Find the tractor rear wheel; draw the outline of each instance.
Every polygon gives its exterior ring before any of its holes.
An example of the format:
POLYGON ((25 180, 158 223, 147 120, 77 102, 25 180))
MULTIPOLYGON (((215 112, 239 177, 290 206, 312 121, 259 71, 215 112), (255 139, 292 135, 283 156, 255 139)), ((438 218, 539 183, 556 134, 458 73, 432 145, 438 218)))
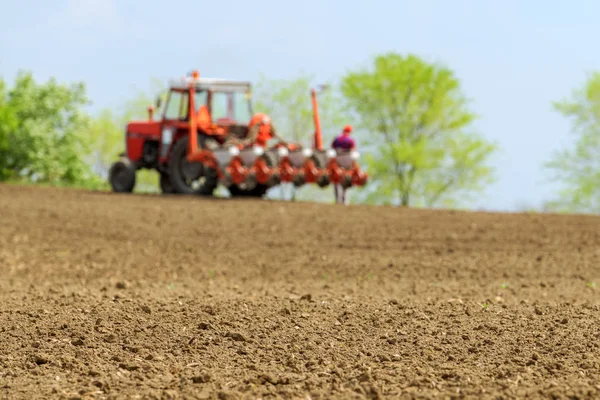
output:
POLYGON ((171 182, 169 174, 164 172, 160 172, 160 178, 159 182, 160 188, 162 193, 167 194, 172 194, 176 193, 175 189, 171 182))
POLYGON ((217 171, 211 168, 207 168, 201 163, 187 161, 187 148, 188 138, 184 137, 176 142, 170 154, 169 169, 170 181, 173 188, 176 193, 187 194, 196 194, 208 196, 212 196, 218 184, 218 176, 217 171))
POLYGON ((113 192, 122 193, 131 193, 135 187, 136 179, 136 169, 134 164, 127 158, 123 158, 116 162, 110 167, 109 174, 109 181, 113 192))

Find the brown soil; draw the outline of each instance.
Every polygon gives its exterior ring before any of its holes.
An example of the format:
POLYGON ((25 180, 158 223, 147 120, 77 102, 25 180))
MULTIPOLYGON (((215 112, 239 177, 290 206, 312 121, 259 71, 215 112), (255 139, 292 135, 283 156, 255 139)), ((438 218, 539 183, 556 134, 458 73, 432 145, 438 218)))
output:
POLYGON ((599 293, 593 282, 600 282, 600 218, 582 216, 522 215, 415 210, 181 197, 120 195, 0 185, 0 397, 13 399, 50 398, 166 398, 170 399, 321 398, 600 398, 600 354, 599 293))

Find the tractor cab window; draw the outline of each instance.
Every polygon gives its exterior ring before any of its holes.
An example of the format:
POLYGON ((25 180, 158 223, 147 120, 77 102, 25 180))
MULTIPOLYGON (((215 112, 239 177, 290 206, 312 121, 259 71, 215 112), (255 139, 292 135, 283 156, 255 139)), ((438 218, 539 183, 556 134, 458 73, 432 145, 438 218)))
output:
POLYGON ((181 105, 179 111, 178 119, 181 121, 185 121, 188 119, 189 113, 189 94, 190 93, 186 92, 182 94, 182 98, 181 105))
POLYGON ((238 124, 243 125, 247 125, 250 121, 252 117, 251 107, 250 102, 250 94, 242 92, 232 92, 233 98, 233 119, 235 119, 238 124))
MULTIPOLYGON (((165 119, 170 120, 177 120, 184 121, 188 120, 189 114, 189 95, 187 91, 183 92, 171 91, 169 100, 165 108, 165 119)), ((207 105, 207 91, 200 91, 195 93, 195 103, 196 111, 203 105, 207 105)))
POLYGON ((196 109, 199 109, 202 105, 207 106, 208 104, 208 92, 206 91, 197 91, 194 100, 196 109))
POLYGON ((175 91, 171 91, 165 107, 165 111, 164 118, 168 120, 176 120, 180 119, 182 112, 187 111, 187 93, 175 91))
POLYGON ((222 92, 212 92, 211 111, 211 116, 213 121, 216 121, 220 119, 225 119, 230 117, 228 111, 228 93, 222 92))
POLYGON ((194 101, 195 110, 197 113, 201 111, 200 110, 202 106, 207 106, 208 102, 208 92, 206 91, 197 91, 195 92, 194 101))

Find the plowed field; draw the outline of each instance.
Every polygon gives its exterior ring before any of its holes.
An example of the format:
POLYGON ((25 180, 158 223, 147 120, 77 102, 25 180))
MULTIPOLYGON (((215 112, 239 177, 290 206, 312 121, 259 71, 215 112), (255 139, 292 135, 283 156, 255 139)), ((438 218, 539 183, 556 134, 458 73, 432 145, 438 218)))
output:
POLYGON ((600 296, 600 218, 583 216, 521 215, 418 210, 263 201, 105 194, 81 191, 0 185, 0 397, 14 399, 61 398, 235 399, 272 398, 317 399, 392 398, 600 398, 600 296))

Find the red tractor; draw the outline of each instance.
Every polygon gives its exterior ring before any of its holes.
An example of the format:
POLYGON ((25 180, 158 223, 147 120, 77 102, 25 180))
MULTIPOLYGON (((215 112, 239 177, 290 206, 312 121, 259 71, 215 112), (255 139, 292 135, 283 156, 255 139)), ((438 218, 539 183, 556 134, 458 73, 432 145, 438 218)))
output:
MULTIPOLYGON (((171 83, 161 119, 157 121, 153 120, 153 107, 149 108, 149 121, 130 122, 126 129, 126 150, 119 160, 112 165, 109 172, 109 180, 114 192, 133 192, 136 179, 136 169, 156 169, 160 175, 160 187, 163 193, 197 194, 212 195, 221 180, 234 195, 245 195, 262 196, 268 188, 268 184, 258 185, 248 188, 241 182, 227 182, 226 177, 220 175, 221 170, 217 161, 223 161, 227 164, 240 153, 239 149, 224 145, 228 137, 244 137, 250 129, 248 125, 253 116, 250 98, 251 83, 246 82, 218 79, 202 78, 194 71, 193 75, 171 83), (220 159, 216 160, 214 151, 220 159)), ((268 164, 271 168, 275 167, 272 157, 262 155, 260 159, 268 164)), ((253 157, 246 157, 249 150, 245 149, 241 153, 245 161, 253 157)), ((159 98, 155 107, 160 108, 161 103, 159 98)), ((269 184, 277 183, 270 179, 269 184)))
MULTIPOLYGON (((232 196, 262 197, 268 189, 282 182, 293 182, 298 186, 308 183, 316 183, 323 187, 329 185, 332 160, 322 148, 315 95, 313 91, 316 130, 313 148, 307 148, 298 144, 277 144, 271 147, 252 145, 241 146, 235 140, 245 138, 256 119, 267 117, 253 113, 250 96, 251 84, 247 82, 219 79, 201 78, 195 70, 190 76, 171 83, 160 121, 153 120, 153 107, 149 107, 149 121, 129 122, 126 129, 126 152, 110 167, 109 180, 114 192, 132 192, 135 187, 137 169, 156 169, 160 175, 160 187, 163 193, 212 195, 219 183, 227 187, 232 196)), ((162 105, 159 98, 156 105, 157 109, 162 105)))

